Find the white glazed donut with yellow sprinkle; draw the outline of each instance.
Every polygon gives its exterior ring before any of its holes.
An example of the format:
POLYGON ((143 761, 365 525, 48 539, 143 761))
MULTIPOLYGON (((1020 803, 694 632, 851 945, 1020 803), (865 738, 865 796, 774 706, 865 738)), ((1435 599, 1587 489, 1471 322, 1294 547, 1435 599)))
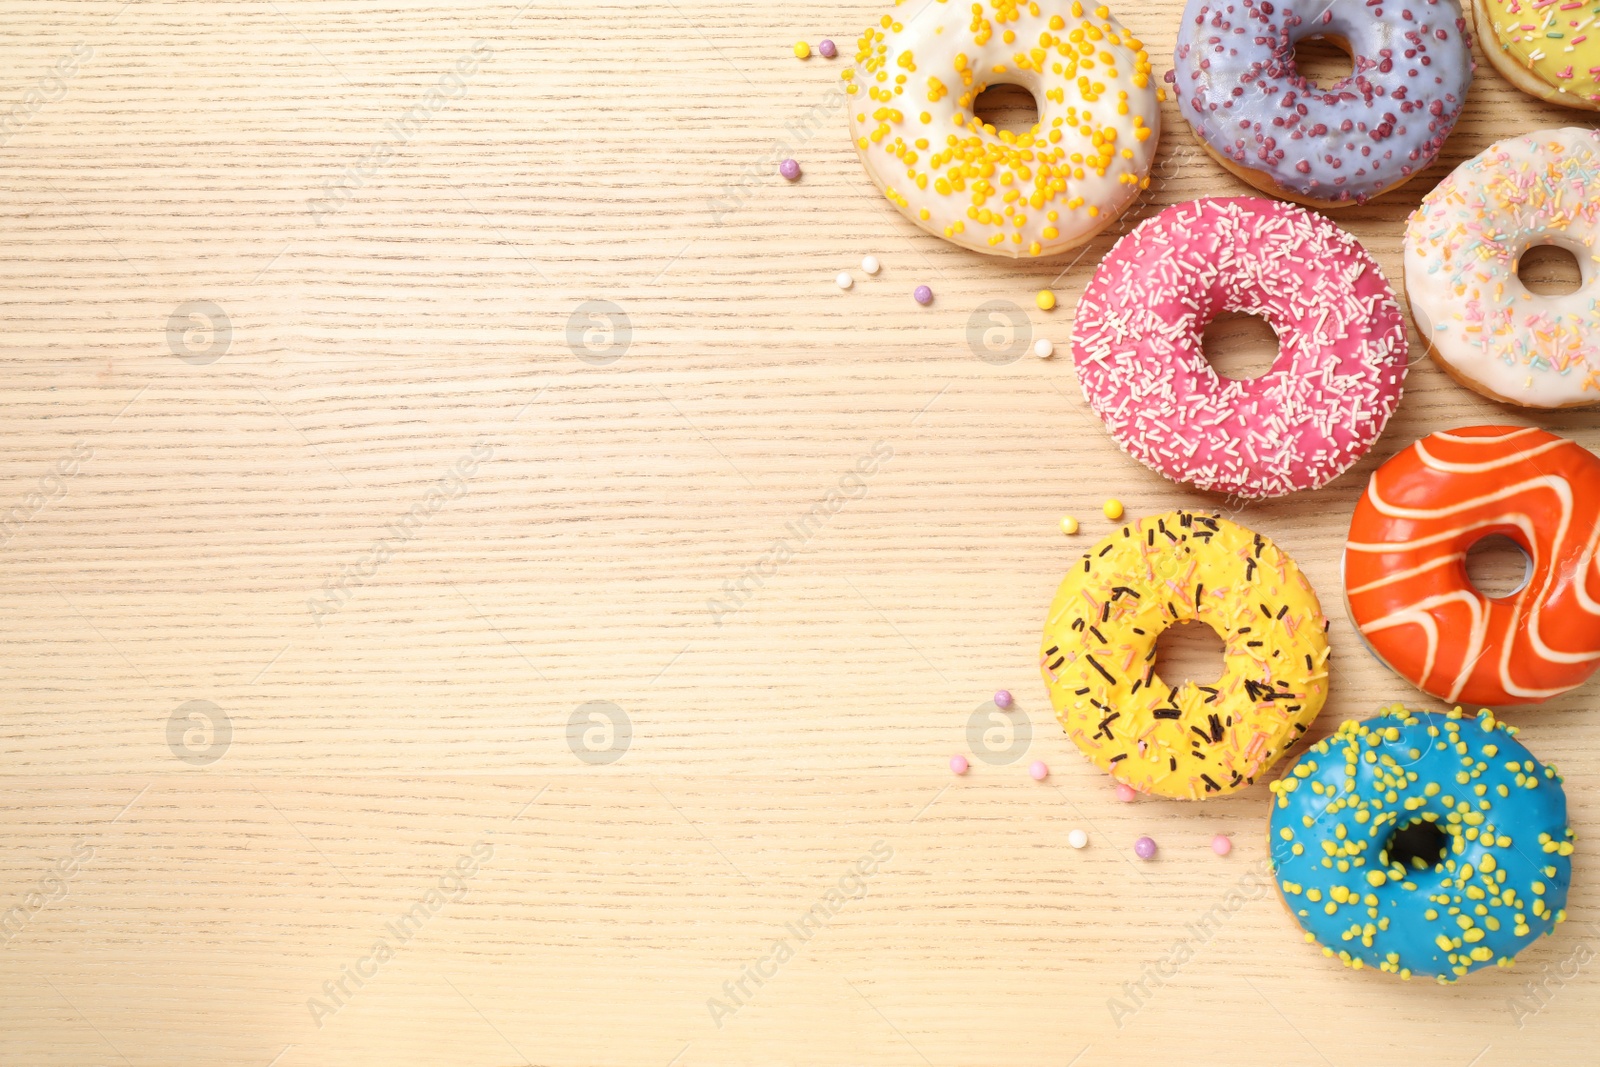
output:
POLYGON ((1109 225, 1148 185, 1159 134, 1158 90, 1144 46, 1101 6, 1088 9, 1078 0, 960 2, 956 0, 908 0, 861 35, 854 67, 844 72, 851 133, 870 176, 902 214, 929 232, 983 253, 1021 258, 1051 256, 1082 245, 1109 225), (999 130, 974 115, 974 101, 993 84, 1014 84, 1031 91, 1039 107, 1039 122, 1026 134, 999 130))

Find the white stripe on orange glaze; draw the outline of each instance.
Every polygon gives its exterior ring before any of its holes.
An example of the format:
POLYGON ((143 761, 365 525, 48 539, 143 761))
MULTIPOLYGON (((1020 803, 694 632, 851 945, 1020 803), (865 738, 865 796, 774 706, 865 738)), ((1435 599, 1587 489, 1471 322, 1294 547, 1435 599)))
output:
MULTIPOLYGON (((1446 431, 1438 431, 1430 436, 1434 439, 1443 440, 1465 445, 1492 445, 1531 433, 1539 432, 1537 427, 1503 427, 1507 432, 1502 434, 1479 437, 1466 437, 1446 431)), ((1421 445, 1421 440, 1415 444, 1421 445)), ((1490 429, 1485 427, 1480 429, 1490 429)))
MULTIPOLYGON (((1521 495, 1524 491, 1537 488, 1548 488, 1561 499, 1563 532, 1570 519, 1572 506, 1571 489, 1564 478, 1542 475, 1506 487, 1494 492, 1439 508, 1409 508, 1387 503, 1375 490, 1370 494, 1374 505, 1381 513, 1395 518, 1418 519, 1433 519, 1456 515, 1521 495)), ((1484 468, 1485 471, 1503 468, 1507 463, 1484 468)))
MULTIPOLYGON (((1479 473, 1505 465, 1504 461, 1498 460, 1481 463, 1451 463, 1441 460, 1427 452, 1419 441, 1414 447, 1419 451, 1425 462, 1437 469, 1454 473, 1479 473)), ((1558 440, 1551 442, 1547 441, 1534 448, 1522 452, 1509 459, 1513 461, 1522 461, 1562 446, 1563 441, 1558 440)), ((1508 440, 1517 435, 1509 435, 1502 440, 1508 440)))
POLYGON ((1417 567, 1387 575, 1350 591, 1352 593, 1361 593, 1406 579, 1437 567, 1446 565, 1465 558, 1464 553, 1457 553, 1439 557, 1417 567))
MULTIPOLYGON (((1428 613, 1432 608, 1459 601, 1466 604, 1473 618, 1468 653, 1462 658, 1469 664, 1475 661, 1484 644, 1487 616, 1474 593, 1459 591, 1428 598, 1393 614, 1361 625, 1362 633, 1369 634, 1400 625, 1419 625, 1428 635, 1429 648, 1423 671, 1424 678, 1431 674, 1437 651, 1439 633, 1433 617, 1428 613)), ((1464 679, 1458 675, 1456 689, 1464 683, 1464 679)))
MULTIPOLYGON (((1600 579, 1600 560, 1596 560, 1597 548, 1600 548, 1600 525, 1597 525, 1594 533, 1589 542, 1576 573, 1580 575, 1586 574, 1592 565, 1596 568, 1596 577, 1600 579)), ((1574 591, 1581 605, 1589 612, 1600 615, 1600 601, 1589 596, 1586 581, 1576 581, 1574 585, 1574 591)))
POLYGON ((1600 541, 1600 460, 1578 445, 1537 428, 1477 427, 1427 437, 1379 468, 1357 506, 1345 557, 1346 596, 1353 620, 1381 658, 1423 690, 1447 700, 1496 705, 1541 701, 1577 686, 1600 665, 1600 568, 1593 566, 1600 541), (1465 570, 1465 552, 1477 541, 1493 533, 1505 533, 1521 544, 1533 563, 1529 581, 1510 597, 1487 599, 1471 585, 1465 570), (1411 627, 1422 630, 1423 642, 1415 640, 1411 627))
POLYGON ((1426 547, 1457 538, 1466 533, 1471 533, 1487 526, 1503 523, 1517 525, 1532 543, 1535 536, 1534 527, 1524 514, 1506 512, 1487 521, 1480 521, 1454 527, 1426 537, 1409 541, 1382 543, 1347 542, 1346 550, 1379 554, 1392 554, 1426 547))

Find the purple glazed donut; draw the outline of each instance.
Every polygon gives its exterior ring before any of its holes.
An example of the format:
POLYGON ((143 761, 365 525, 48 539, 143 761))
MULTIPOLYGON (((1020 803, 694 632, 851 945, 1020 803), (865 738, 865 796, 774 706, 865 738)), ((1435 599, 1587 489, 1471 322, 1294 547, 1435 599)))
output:
POLYGON ((1458 0, 1188 0, 1179 32, 1172 76, 1180 108, 1210 153, 1231 171, 1265 192, 1321 208, 1361 203, 1408 180, 1434 160, 1462 110, 1474 67, 1465 21, 1458 0), (1353 74, 1325 90, 1310 83, 1296 69, 1295 42, 1321 36, 1348 48, 1353 58, 1353 74))

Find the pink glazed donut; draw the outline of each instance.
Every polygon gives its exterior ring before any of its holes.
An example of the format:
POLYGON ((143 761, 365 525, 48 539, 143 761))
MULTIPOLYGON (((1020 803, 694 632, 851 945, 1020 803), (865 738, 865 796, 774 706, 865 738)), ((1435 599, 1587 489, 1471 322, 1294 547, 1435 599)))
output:
POLYGON ((1252 197, 1203 199, 1170 207, 1120 239, 1098 269, 1078 305, 1073 345, 1077 372, 1086 397, 1123 450, 1173 481, 1243 498, 1260 499, 1323 486, 1359 460, 1377 439, 1399 402, 1407 364, 1406 328, 1394 293, 1375 262, 1349 233, 1299 206, 1252 197), (1277 332, 1281 349, 1270 371, 1252 380, 1225 380, 1212 369, 1202 351, 1201 333, 1214 317, 1227 311, 1259 315, 1277 332))

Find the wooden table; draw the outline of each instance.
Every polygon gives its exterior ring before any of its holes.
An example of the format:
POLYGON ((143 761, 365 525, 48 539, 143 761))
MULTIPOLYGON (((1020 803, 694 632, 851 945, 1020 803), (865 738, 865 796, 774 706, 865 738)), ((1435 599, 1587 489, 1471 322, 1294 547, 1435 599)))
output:
MULTIPOLYGON (((871 190, 830 99, 844 60, 793 59, 794 40, 852 42, 878 3, 360 4, 339 0, 4 2, 0 294, 6 446, 0 453, 0 675, 4 688, 0 908, 15 908, 0 947, 0 1061, 8 1065, 1005 1064, 1512 1064, 1593 1061, 1598 900, 1582 846, 1569 923, 1504 972, 1444 988, 1344 970, 1315 953, 1262 883, 1266 787, 1202 804, 1121 803, 1054 725, 1035 663, 1037 633, 1057 580, 1108 525, 1097 510, 1113 494, 1135 514, 1217 501, 1165 482, 1118 452, 1082 399, 1068 358, 982 357, 989 300, 1026 308, 1025 333, 1067 344, 1076 298, 1116 233, 1171 202, 1243 188, 1204 158, 1170 102, 1153 196, 1072 264, 992 262, 920 234, 871 190), (996 734, 983 705, 999 687, 1013 690, 1032 739, 996 734), (1136 999, 1143 963, 1189 958, 1136 999), (1536 1014, 1525 983, 1566 972, 1536 1014), (1131 858, 1139 834, 1160 842, 1156 863, 1131 858), (774 174, 784 155, 806 170, 793 187, 774 174), (1031 295, 1052 284, 1061 306, 1040 313, 1031 295), (1237 842, 1225 860, 1207 847, 1218 831, 1237 842), (975 765, 959 780, 945 766, 960 751, 975 765)), ((1239 519, 1281 542, 1311 575, 1333 620, 1335 691, 1317 732, 1394 700, 1438 709, 1369 657, 1341 611, 1338 560, 1351 507, 1376 464, 1427 431, 1488 420, 1540 424, 1600 447, 1594 413, 1529 416, 1473 397, 1423 360, 1375 453, 1325 491, 1249 507, 1239 519)), ((1588 118, 1531 101, 1481 65, 1467 112, 1437 165, 1398 194, 1339 214, 1398 283, 1403 219, 1429 186, 1498 137, 1588 118)), ((1600 820, 1594 687, 1510 716, 1536 753, 1562 767, 1580 836, 1600 820)), ((1159 0, 1122 13, 1166 69, 1180 4, 1159 0)), ((1272 341, 1235 322, 1219 329, 1218 361, 1261 362, 1272 341)))

